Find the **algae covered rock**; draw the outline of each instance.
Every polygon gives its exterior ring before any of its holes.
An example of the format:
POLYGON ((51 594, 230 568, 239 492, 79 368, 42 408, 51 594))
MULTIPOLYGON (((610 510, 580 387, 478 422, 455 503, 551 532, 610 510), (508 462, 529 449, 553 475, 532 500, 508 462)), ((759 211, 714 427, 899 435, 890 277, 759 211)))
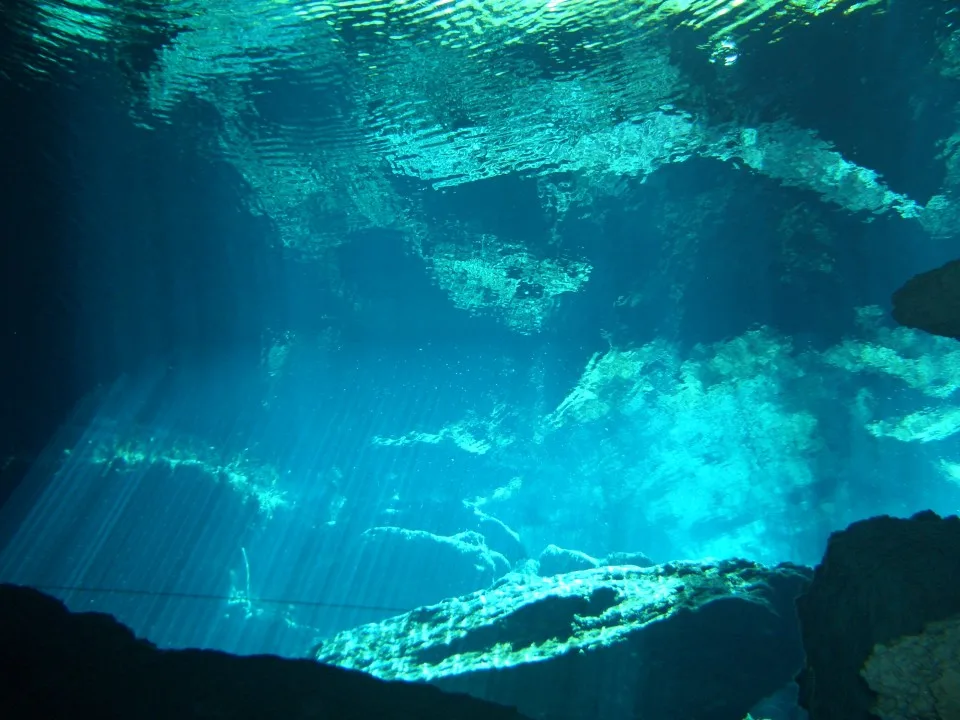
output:
POLYGON ((484 590, 338 634, 319 645, 315 652, 317 660, 370 673, 379 678, 430 682, 435 686, 516 707, 529 717, 562 720, 589 717, 613 719, 687 717, 702 720, 741 720, 755 703, 788 683, 803 661, 793 602, 809 581, 809 570, 788 564, 772 567, 740 560, 705 563, 674 563, 647 568, 599 567, 548 577, 512 574, 484 590))

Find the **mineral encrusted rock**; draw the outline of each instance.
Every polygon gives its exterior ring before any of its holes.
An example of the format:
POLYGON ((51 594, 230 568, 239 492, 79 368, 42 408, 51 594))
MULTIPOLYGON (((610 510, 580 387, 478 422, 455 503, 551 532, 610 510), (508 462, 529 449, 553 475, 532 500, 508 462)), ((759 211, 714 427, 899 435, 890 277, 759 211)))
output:
POLYGON ((960 720, 960 615, 948 621, 930 623, 921 634, 907 636, 887 645, 877 645, 861 674, 878 697, 872 711, 884 720, 960 720))
POLYGON ((619 720, 646 718, 697 718, 701 720, 741 720, 756 702, 787 684, 803 660, 793 602, 809 582, 810 570, 786 564, 772 568, 740 559, 713 563, 682 562, 649 567, 600 567, 549 577, 510 575, 485 590, 337 634, 314 649, 318 660, 361 670, 380 678, 430 682, 438 687, 513 706, 532 718, 571 720, 589 717, 619 720))
MULTIPOLYGON (((960 616, 960 518, 941 518, 929 510, 907 519, 880 517, 858 522, 831 536, 823 561, 815 569, 813 583, 797 603, 806 660, 798 679, 800 704, 808 710, 811 720, 874 720, 878 717, 930 718, 909 710, 919 700, 911 684, 882 674, 895 666, 903 668, 915 682, 920 671, 938 682, 952 683, 952 675, 939 672, 940 668, 911 663, 918 641, 947 652, 949 647, 937 624, 960 616), (894 715, 893 706, 903 708, 903 715, 894 715)), ((956 716, 931 716, 940 720, 956 716)), ((916 692, 930 691, 929 686, 916 692)))

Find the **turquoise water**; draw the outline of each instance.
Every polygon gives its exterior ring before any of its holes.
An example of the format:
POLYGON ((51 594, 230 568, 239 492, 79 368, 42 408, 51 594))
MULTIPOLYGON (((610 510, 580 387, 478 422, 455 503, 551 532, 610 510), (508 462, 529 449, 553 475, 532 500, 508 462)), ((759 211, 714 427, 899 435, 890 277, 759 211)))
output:
POLYGON ((711 558, 816 564, 829 533, 865 516, 960 509, 959 344, 893 323, 889 295, 908 278, 956 255, 960 36, 946 3, 565 3, 431 3, 144 2, 112 4, 18 2, 5 16, 11 51, 0 76, 23 97, 17 123, 62 182, 62 238, 56 248, 71 325, 69 361, 60 371, 79 403, 48 423, 57 428, 4 509, 0 580, 36 585, 77 608, 111 612, 157 644, 300 656, 336 632, 486 588, 509 571, 536 573, 548 545, 578 552, 586 566, 603 565, 613 553, 644 553, 653 563, 711 558))

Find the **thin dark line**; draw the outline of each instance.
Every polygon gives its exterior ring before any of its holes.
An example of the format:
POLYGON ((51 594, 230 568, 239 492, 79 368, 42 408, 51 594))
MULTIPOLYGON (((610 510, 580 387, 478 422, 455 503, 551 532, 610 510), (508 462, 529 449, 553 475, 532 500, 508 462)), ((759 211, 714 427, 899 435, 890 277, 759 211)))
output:
POLYGON ((291 600, 263 598, 246 598, 216 594, 211 594, 115 588, 96 588, 53 585, 33 585, 36 589, 44 591, 59 591, 140 596, 222 601, 227 602, 233 600, 239 603, 286 605, 339 609, 365 610, 381 612, 402 613, 408 612, 409 608, 315 601, 291 600))

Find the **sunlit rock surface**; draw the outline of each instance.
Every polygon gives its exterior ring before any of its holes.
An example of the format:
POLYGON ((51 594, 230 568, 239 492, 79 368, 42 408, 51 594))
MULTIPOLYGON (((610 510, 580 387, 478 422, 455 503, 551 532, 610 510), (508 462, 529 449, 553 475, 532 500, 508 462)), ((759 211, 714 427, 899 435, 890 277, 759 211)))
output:
POLYGON ((613 552, 603 558, 600 564, 606 566, 618 566, 629 565, 644 568, 653 566, 657 564, 649 557, 645 553, 639 552, 613 552))
POLYGON ((696 718, 704 720, 741 720, 755 703, 786 685, 802 662, 799 629, 795 620, 794 601, 807 584, 810 573, 806 568, 786 564, 773 568, 746 561, 734 560, 714 563, 683 562, 650 567, 601 567, 548 578, 512 575, 484 591, 420 609, 380 623, 364 625, 324 641, 314 650, 318 660, 365 671, 381 678, 428 681, 444 689, 458 691, 516 707, 532 717, 560 720, 579 718, 696 718))
POLYGON ((546 547, 541 553, 538 560, 539 574, 543 576, 550 576, 598 567, 601 563, 596 559, 580 551, 561 548, 552 544, 546 547))
POLYGON ((389 603, 403 607, 413 607, 468 592, 488 585, 509 571, 510 565, 504 556, 487 548, 483 536, 471 530, 447 537, 417 530, 410 530, 394 527, 376 527, 364 532, 356 563, 362 576, 375 579, 375 587, 389 592, 389 603))

